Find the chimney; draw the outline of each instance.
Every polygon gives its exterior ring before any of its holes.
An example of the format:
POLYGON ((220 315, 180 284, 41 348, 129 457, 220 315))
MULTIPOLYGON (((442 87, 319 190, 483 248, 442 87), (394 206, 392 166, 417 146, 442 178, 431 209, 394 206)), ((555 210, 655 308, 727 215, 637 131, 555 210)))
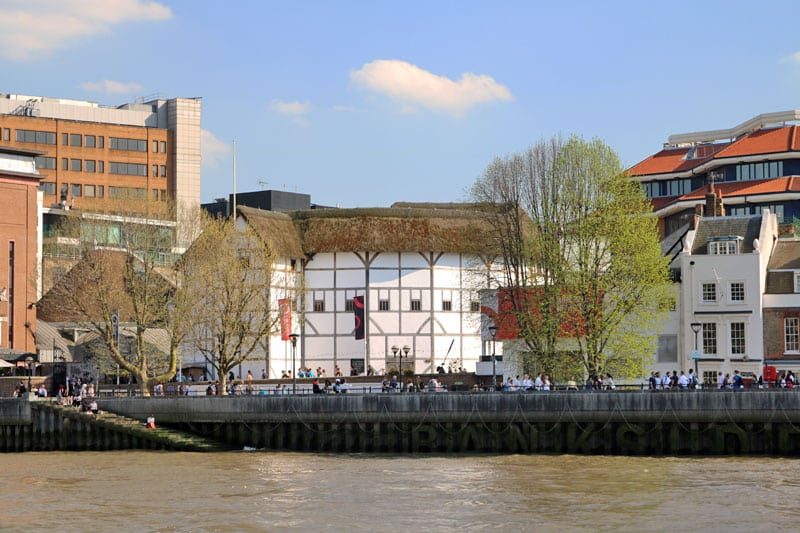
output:
POLYGON ((722 192, 721 190, 717 190, 716 198, 715 203, 715 216, 725 216, 725 212, 722 192))
POLYGON ((691 223, 690 229, 694 230, 697 229, 699 221, 703 216, 704 212, 704 204, 696 204, 695 207, 695 211, 692 218, 691 223))
POLYGON ((706 216, 712 217, 716 216, 716 194, 713 181, 708 184, 709 189, 705 196, 705 212, 706 216))

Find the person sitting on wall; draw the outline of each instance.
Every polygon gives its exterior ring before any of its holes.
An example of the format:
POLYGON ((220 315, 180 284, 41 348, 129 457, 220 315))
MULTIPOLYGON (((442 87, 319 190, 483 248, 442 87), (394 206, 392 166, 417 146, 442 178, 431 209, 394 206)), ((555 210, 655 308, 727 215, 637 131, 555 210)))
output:
POLYGON ((99 412, 99 408, 97 402, 93 399, 89 405, 89 410, 92 414, 96 416, 99 412))
POLYGON ((155 419, 152 415, 147 418, 145 426, 148 429, 156 429, 156 426, 155 419))
POLYGON ((314 379, 312 383, 312 389, 314 394, 319 394, 323 393, 323 391, 320 386, 319 383, 318 379, 314 379))

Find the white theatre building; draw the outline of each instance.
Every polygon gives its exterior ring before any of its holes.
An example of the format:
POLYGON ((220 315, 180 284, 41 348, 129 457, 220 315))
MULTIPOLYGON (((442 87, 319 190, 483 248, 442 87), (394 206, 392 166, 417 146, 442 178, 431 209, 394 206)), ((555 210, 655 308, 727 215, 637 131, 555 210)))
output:
MULTIPOLYGON (((489 268, 493 260, 487 245, 490 228, 480 210, 469 204, 396 204, 389 208, 351 209, 318 209, 279 213, 244 207, 237 208, 237 223, 250 225, 275 247, 282 280, 293 280, 294 290, 287 286, 277 287, 275 300, 291 293, 294 304, 291 329, 298 335, 294 367, 324 368, 327 376, 332 376, 337 365, 346 376, 352 367, 365 370, 371 367, 377 372, 400 366, 391 347, 409 347, 408 356, 402 358, 402 369, 413 368, 417 373, 433 372, 438 365, 461 367, 473 372, 481 354, 479 290, 492 286, 489 268), (354 296, 364 296, 365 335, 363 340, 355 340, 354 296)), ((292 346, 276 331, 262 352, 251 356, 240 368, 243 375, 249 370, 258 377, 267 366, 270 378, 280 377, 283 370, 292 370, 292 346)))

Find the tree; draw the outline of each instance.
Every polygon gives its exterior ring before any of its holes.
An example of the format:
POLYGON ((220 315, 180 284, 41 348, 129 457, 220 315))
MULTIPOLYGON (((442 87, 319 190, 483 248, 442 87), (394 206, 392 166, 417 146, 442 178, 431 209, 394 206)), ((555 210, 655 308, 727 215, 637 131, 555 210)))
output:
POLYGON ((143 395, 148 395, 154 384, 171 379, 176 373, 179 348, 186 336, 192 304, 191 295, 182 288, 181 264, 172 261, 176 225, 166 217, 162 219, 142 218, 140 213, 166 212, 163 203, 148 209, 144 200, 131 199, 130 214, 76 213, 65 218, 59 228, 59 235, 70 237, 79 249, 79 261, 43 298, 40 304, 44 317, 56 317, 97 334, 102 350, 94 350, 97 356, 106 357, 136 378, 143 395), (169 338, 167 353, 155 352, 145 338, 147 329, 161 329, 169 338), (123 351, 118 334, 120 325, 124 325, 134 337, 133 349, 123 351))
POLYGON ((661 254, 658 238, 657 221, 641 188, 626 176, 615 152, 600 140, 586 141, 575 136, 565 140, 557 137, 536 144, 524 152, 495 159, 471 188, 474 199, 493 206, 488 215, 501 251, 502 274, 499 283, 504 288, 522 339, 529 350, 526 366, 571 368, 580 364, 589 375, 611 372, 627 376, 642 375, 645 354, 652 354, 655 340, 652 327, 660 316, 658 306, 668 288, 668 262, 661 254))
POLYGON ((201 234, 184 257, 186 282, 195 296, 193 305, 191 343, 214 368, 218 374, 222 393, 226 392, 227 374, 265 344, 276 330, 280 319, 277 307, 277 298, 287 296, 289 281, 275 267, 277 258, 269 244, 246 223, 239 224, 229 219, 206 218, 203 222, 201 234))

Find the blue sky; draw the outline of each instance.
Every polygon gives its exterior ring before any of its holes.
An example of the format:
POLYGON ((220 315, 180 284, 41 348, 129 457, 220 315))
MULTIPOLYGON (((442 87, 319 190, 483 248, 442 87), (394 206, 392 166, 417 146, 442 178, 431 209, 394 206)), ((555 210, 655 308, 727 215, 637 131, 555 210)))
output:
POLYGON ((310 193, 314 202, 344 206, 381 206, 396 201, 457 201, 466 199, 466 190, 494 156, 520 150, 538 140, 558 133, 601 137, 617 150, 625 164, 632 164, 656 151, 671 133, 730 127, 758 113, 800 107, 800 40, 791 28, 800 13, 798 2, 445 2, 309 2, 158 0, 0 0, 0 91, 93 100, 116 105, 146 94, 203 97, 204 156, 202 194, 204 202, 230 192, 230 141, 237 139, 240 192, 265 187, 310 193))

